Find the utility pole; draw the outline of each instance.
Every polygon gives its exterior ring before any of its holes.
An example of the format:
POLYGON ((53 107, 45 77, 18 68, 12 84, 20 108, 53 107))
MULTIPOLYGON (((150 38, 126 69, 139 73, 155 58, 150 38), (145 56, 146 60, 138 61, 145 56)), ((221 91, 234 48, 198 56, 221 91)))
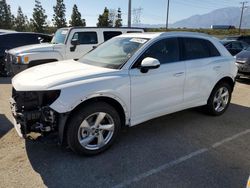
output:
POLYGON ((167 0, 167 11, 166 24, 166 31, 168 29, 168 25, 169 15, 169 4, 170 0, 167 0))
POLYGON ((131 27, 131 0, 128 0, 128 27, 131 27))
POLYGON ((241 5, 242 3, 242 7, 240 19, 239 30, 239 34, 241 34, 241 30, 242 22, 243 17, 244 9, 248 7, 244 4, 247 4, 249 2, 245 1, 240 3, 241 5))

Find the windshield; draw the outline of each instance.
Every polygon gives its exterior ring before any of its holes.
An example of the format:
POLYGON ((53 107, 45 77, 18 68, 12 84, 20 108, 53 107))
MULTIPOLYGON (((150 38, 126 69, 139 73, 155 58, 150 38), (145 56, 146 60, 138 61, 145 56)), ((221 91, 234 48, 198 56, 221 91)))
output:
POLYGON ((61 29, 57 30, 57 31, 54 36, 51 42, 51 43, 56 44, 64 44, 65 42, 66 37, 68 32, 68 29, 61 29))
POLYGON ((78 60, 81 62, 93 65, 98 66, 109 68, 118 69, 142 46, 149 40, 147 39, 140 38, 126 37, 117 37, 119 38, 114 38, 104 43, 94 50, 90 52, 84 56, 80 59, 78 60))

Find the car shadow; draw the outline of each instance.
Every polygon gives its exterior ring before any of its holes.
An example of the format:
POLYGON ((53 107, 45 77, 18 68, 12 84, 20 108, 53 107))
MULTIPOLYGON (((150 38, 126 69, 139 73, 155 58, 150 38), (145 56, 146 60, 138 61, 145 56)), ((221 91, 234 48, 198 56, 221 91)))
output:
MULTIPOLYGON (((204 147, 235 133, 249 128, 246 122, 250 121, 249 115, 250 113, 250 108, 234 104, 231 104, 230 108, 223 116, 215 117, 209 116, 195 109, 187 110, 157 118, 134 127, 123 130, 118 142, 113 145, 108 151, 93 157, 79 156, 75 154, 66 148, 63 148, 58 145, 54 136, 47 139, 42 139, 38 141, 26 141, 26 150, 30 163, 35 171, 39 173, 45 185, 49 187, 109 187, 113 186, 147 170, 153 168, 191 152, 204 147)), ((223 178, 223 174, 218 179, 219 182, 223 178)))
POLYGON ((0 114, 0 139, 13 128, 13 125, 12 124, 4 114, 0 114))
POLYGON ((238 78, 236 81, 240 83, 250 85, 250 78, 244 78, 240 77, 242 78, 238 78))
POLYGON ((0 77, 0 84, 11 84, 11 78, 9 77, 0 77))

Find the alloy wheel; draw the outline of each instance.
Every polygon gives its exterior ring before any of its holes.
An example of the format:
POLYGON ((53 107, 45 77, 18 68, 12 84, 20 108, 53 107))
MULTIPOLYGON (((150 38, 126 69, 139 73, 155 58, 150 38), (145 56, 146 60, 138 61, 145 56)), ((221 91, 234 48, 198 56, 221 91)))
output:
POLYGON ((81 145, 86 149, 91 150, 97 150, 101 148, 107 144, 111 139, 114 133, 114 127, 115 129, 114 121, 111 116, 107 113, 102 112, 98 112, 90 115, 82 121, 82 122, 78 130, 78 140, 81 145))

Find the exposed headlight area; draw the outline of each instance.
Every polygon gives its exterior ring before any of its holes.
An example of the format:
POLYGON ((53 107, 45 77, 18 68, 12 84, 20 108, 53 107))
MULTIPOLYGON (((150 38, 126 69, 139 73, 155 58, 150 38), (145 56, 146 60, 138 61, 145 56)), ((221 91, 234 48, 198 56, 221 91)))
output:
POLYGON ((40 133, 53 131, 56 127, 57 119, 57 113, 49 107, 60 95, 60 90, 42 91, 16 91, 13 87, 12 93, 11 106, 13 115, 17 123, 20 124, 22 134, 25 136, 31 132, 38 132, 40 133))

